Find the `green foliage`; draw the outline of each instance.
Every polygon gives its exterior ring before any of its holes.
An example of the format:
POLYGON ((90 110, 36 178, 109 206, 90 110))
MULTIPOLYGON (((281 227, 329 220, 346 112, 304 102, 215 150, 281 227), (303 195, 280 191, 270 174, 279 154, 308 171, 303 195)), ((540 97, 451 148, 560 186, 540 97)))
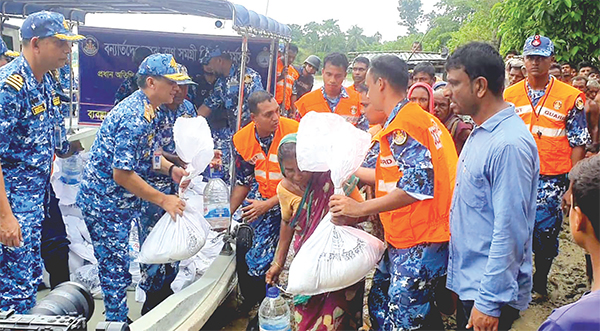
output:
POLYGON ((423 15, 422 4, 421 0, 399 0, 397 10, 398 8, 400 18, 399 22, 398 22, 400 26, 405 26, 408 30, 409 34, 413 34, 417 33, 416 26, 422 21, 423 15))
POLYGON ((557 61, 569 61, 577 63, 583 60, 597 59, 600 54, 599 34, 600 28, 600 0, 548 0, 544 1, 532 0, 505 0, 495 6, 492 12, 495 24, 499 27, 499 35, 501 39, 501 54, 511 49, 521 50, 527 37, 536 34, 540 34, 548 37, 554 42, 557 61))

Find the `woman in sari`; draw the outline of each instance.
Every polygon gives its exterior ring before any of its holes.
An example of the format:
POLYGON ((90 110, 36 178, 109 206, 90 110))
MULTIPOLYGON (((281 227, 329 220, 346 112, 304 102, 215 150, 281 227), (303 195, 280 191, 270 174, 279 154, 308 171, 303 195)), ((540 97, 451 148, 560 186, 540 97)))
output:
MULTIPOLYGON (((278 148, 278 159, 284 178, 280 183, 277 190, 282 212, 282 221, 280 233, 280 238, 273 262, 266 276, 266 282, 270 284, 277 282, 279 276, 283 269, 293 239, 293 249, 296 253, 312 234, 322 219, 329 211, 329 198, 334 194, 334 186, 331 180, 329 172, 317 173, 299 171, 296 159, 296 134, 290 134, 283 138, 278 148)), ((364 280, 341 290, 322 294, 310 297, 304 296, 297 296, 294 301, 294 314, 298 330, 357 330, 362 324, 362 312, 364 288, 364 280)), ((363 200, 354 185, 346 191, 352 192, 351 197, 358 200, 363 200)))
POLYGON ((433 89, 429 85, 425 83, 420 82, 412 85, 409 90, 408 95, 408 99, 412 102, 419 104, 424 110, 434 115, 434 108, 433 89))

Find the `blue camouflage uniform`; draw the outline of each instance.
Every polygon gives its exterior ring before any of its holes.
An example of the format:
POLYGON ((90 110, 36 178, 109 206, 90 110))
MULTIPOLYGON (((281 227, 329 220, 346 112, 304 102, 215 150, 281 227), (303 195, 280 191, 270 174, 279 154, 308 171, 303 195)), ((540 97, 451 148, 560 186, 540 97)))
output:
POLYGON ((136 82, 136 77, 134 74, 134 76, 126 78, 121 84, 116 93, 115 94, 115 98, 114 105, 118 104, 120 102, 126 98, 138 89, 137 80, 136 82))
MULTIPOLYGON (((211 109, 211 111, 225 111, 227 115, 228 126, 212 131, 215 147, 223 152, 222 156, 224 179, 227 181, 229 175, 232 146, 232 137, 236 130, 237 126, 240 68, 238 64, 232 64, 230 71, 228 76, 218 78, 210 95, 204 101, 204 105, 211 109)), ((263 90, 263 87, 260 75, 253 69, 246 67, 246 72, 244 80, 244 96, 241 120, 241 128, 250 123, 250 113, 247 104, 247 99, 254 91, 263 90)))
MULTIPOLYGON (((158 124, 153 151, 159 148, 168 153, 175 154, 175 143, 173 137, 173 127, 176 119, 180 117, 193 117, 197 116, 196 110, 191 102, 184 100, 182 104, 175 110, 168 109, 165 105, 161 106, 154 121, 158 124)), ((142 277, 139 284, 141 289, 148 293, 156 292, 170 288, 170 285, 177 275, 179 262, 165 264, 156 264, 152 265, 144 264, 140 264, 141 272, 142 277)), ((149 234, 160 218, 164 215, 165 211, 158 206, 147 201, 142 201, 141 219, 138 223, 140 246, 144 243, 149 234)), ((152 186, 156 189, 165 194, 175 194, 177 189, 176 185, 170 177, 156 172, 151 172, 147 181, 152 186)))
MULTIPOLYGON (((548 269, 534 275, 534 289, 539 293, 546 294, 546 283, 545 278, 554 257, 558 255, 559 242, 558 237, 562 226, 563 214, 561 208, 561 201, 569 186, 568 173, 557 175, 539 175, 536 215, 533 237, 533 250, 535 254, 536 268, 541 270, 548 269)), ((571 147, 585 146, 591 139, 589 134, 584 110, 574 107, 567 113, 566 125, 567 138, 571 147)), ((533 106, 536 107, 545 94, 546 89, 538 91, 531 88, 527 81, 527 92, 533 106)))
MULTIPOLYGON (((448 242, 443 243, 424 243, 405 249, 398 249, 389 245, 385 254, 374 276, 372 289, 369 298, 369 309, 373 328, 379 330, 443 329, 443 325, 439 314, 433 303, 434 299, 434 291, 447 272, 448 252, 448 242)), ((405 143, 401 145, 395 144, 393 135, 387 135, 392 154, 403 174, 396 186, 415 199, 422 200, 433 198, 434 186, 434 174, 431 154, 427 148, 409 135, 405 143)), ((397 105, 390 115, 384 127, 388 126, 408 100, 404 100, 397 105)))
MULTIPOLYGON (((260 277, 264 278, 274 257, 275 250, 279 239, 279 232, 281 220, 281 212, 279 204, 278 204, 249 225, 254 229, 253 245, 246 255, 246 260, 248 267, 248 275, 255 277, 260 277)), ((246 162, 234 147, 236 158, 236 185, 243 185, 251 188, 247 198, 264 201, 268 199, 263 197, 258 190, 258 186, 254 177, 254 165, 246 162)), ((265 138, 261 138, 256 134, 256 138, 259 142, 263 150, 267 155, 274 138, 273 134, 265 138)), ((244 202, 243 206, 247 206, 248 202, 244 202)))
POLYGON ((134 171, 143 179, 147 179, 152 169, 152 158, 156 129, 154 123, 154 113, 147 96, 139 89, 111 110, 100 127, 90 153, 90 157, 85 167, 77 200, 77 204, 81 210, 92 239, 95 255, 99 263, 99 276, 103 292, 107 320, 125 322, 127 318, 126 291, 131 282, 131 276, 129 272, 129 234, 132 220, 140 218, 141 200, 113 180, 113 169, 134 171))
MULTIPOLYGON (((41 223, 44 218, 44 205, 54 154, 66 154, 69 148, 63 118, 59 110, 60 100, 56 95, 50 75, 46 73, 40 82, 36 79, 29 64, 24 57, 20 56, 0 69, 0 158, 8 201, 13 214, 19 223, 23 239, 22 247, 8 247, 0 244, 0 310, 14 309, 18 313, 25 313, 34 306, 37 288, 42 278, 42 264, 40 251, 41 239, 41 223)), ((23 40, 29 40, 35 37, 54 37, 65 40, 77 41, 83 38, 68 31, 65 27, 64 18, 61 14, 44 11, 31 14, 24 22, 20 32, 23 40)))
MULTIPOLYGON (((127 288, 131 283, 129 249, 129 235, 132 221, 141 219, 142 200, 118 184, 113 178, 114 169, 133 171, 143 180, 147 181, 153 168, 152 159, 156 142, 157 128, 156 111, 143 91, 137 90, 113 108, 102 123, 91 150, 89 160, 85 167, 76 203, 80 208, 91 236, 95 255, 99 263, 99 277, 104 296, 106 320, 126 322, 128 311, 126 299, 127 288)), ((138 75, 162 76, 175 82, 189 77, 178 72, 176 64, 172 55, 160 54, 153 54, 143 61, 138 71, 138 75)))

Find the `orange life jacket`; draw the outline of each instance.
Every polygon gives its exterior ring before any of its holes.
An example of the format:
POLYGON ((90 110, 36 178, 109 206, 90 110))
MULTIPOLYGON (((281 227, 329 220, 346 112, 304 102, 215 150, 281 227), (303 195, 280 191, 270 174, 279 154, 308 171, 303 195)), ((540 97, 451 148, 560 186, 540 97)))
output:
MULTIPOLYGON (((275 98, 278 104, 282 103, 283 99, 284 83, 285 85, 285 109, 287 110, 291 109, 291 102, 292 90, 294 83, 300 76, 297 70, 291 65, 289 65, 287 75, 284 79, 277 81, 275 93, 275 98)), ((278 57, 277 64, 277 78, 281 75, 284 65, 282 60, 278 57)))
POLYGON ((514 104, 518 114, 529 128, 536 142, 540 160, 540 175, 556 175, 568 173, 571 169, 571 155, 572 149, 569 144, 567 137, 566 122, 569 111, 576 107, 583 111, 585 100, 584 94, 571 86, 551 77, 545 94, 534 109, 528 96, 526 84, 526 79, 505 89, 504 96, 506 101, 514 104))
POLYGON ((383 130, 374 137, 380 144, 380 152, 376 166, 376 197, 383 197, 395 189, 399 179, 403 176, 391 151, 388 136, 393 135, 394 143, 401 144, 405 143, 408 135, 427 148, 431 154, 434 172, 434 190, 432 199, 421 200, 399 209, 380 213, 380 218, 384 228, 386 241, 396 248, 403 249, 411 247, 421 243, 432 243, 449 241, 449 215, 456 174, 456 169, 458 158, 452 138, 442 123, 433 115, 428 113, 415 103, 411 103, 405 105, 388 127, 383 130))
POLYGON ((282 138, 288 134, 297 132, 299 123, 293 120, 281 117, 279 124, 270 147, 268 155, 265 154, 256 138, 255 131, 255 125, 252 121, 233 136, 233 143, 236 149, 243 159, 254 166, 254 172, 255 178, 259 186, 259 191, 263 197, 268 199, 276 195, 276 190, 277 186, 283 177, 280 170, 277 155, 278 146, 282 138))
MULTIPOLYGON (((345 118, 349 122, 356 126, 361 116, 361 105, 360 94, 350 89, 346 89, 349 98, 341 98, 339 103, 335 109, 335 113, 345 118)), ((330 113, 332 112, 320 88, 304 95, 295 104, 301 118, 307 113, 311 111, 330 113)))

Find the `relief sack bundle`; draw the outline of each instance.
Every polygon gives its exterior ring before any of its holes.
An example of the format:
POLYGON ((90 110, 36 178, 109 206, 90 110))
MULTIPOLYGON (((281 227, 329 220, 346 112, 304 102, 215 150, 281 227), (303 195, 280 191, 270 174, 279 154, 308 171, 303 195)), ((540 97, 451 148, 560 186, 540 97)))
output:
MULTIPOLYGON (((287 292, 304 295, 313 295, 340 290, 357 283, 378 263, 385 249, 383 242, 362 230, 348 226, 338 226, 330 222, 332 216, 329 212, 321 221, 313 233, 302 246, 290 266, 287 292)), ((300 122, 297 139, 296 155, 299 169, 303 171, 319 172, 330 171, 337 195, 343 192, 342 186, 361 165, 371 143, 371 135, 356 128, 337 114, 310 112, 300 122)))

